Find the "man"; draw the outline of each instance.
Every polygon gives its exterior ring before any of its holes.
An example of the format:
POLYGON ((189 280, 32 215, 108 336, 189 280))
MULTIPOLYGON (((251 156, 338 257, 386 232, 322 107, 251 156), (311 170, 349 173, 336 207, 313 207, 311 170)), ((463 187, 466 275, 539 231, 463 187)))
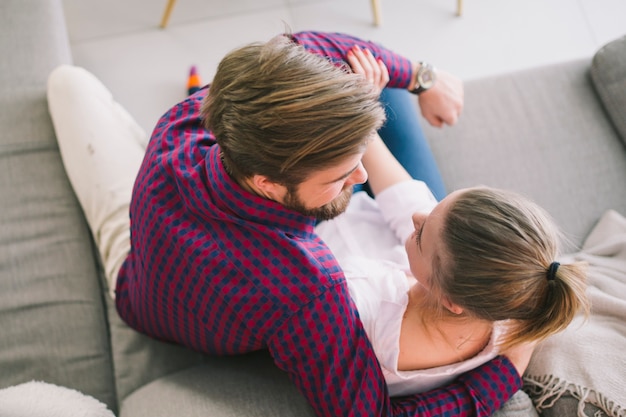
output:
MULTIPOLYGON (((107 136, 107 143, 72 144, 85 135, 73 130, 54 110, 66 96, 54 91, 58 82, 52 79, 49 95, 51 110, 67 171, 91 225, 112 283, 117 278, 115 293, 118 312, 130 326, 153 337, 177 343, 211 354, 235 354, 268 348, 277 366, 286 371, 319 416, 360 415, 490 415, 522 385, 518 371, 506 357, 499 357, 441 390, 395 400, 389 398, 381 371, 348 292, 342 271, 327 246, 313 233, 316 222, 336 216, 346 209, 354 185, 366 182, 367 174, 360 159, 386 117, 367 69, 360 76, 347 70, 342 57, 361 56, 366 46, 390 72, 389 86, 419 92, 422 110, 433 123, 454 123, 460 110, 459 94, 447 97, 446 84, 455 80, 445 76, 429 91, 427 64, 416 65, 378 46, 343 35, 304 33, 277 37, 266 43, 250 45, 235 50, 222 59, 212 84, 171 109, 159 120, 141 163, 119 162, 120 157, 139 161, 137 145, 119 143, 118 132, 107 136), (121 231, 124 221, 112 224, 109 214, 123 210, 128 181, 138 171, 130 206, 132 245, 121 231), (103 173, 107 200, 95 194, 82 169, 74 168, 70 160, 90 164, 91 171, 103 173), (116 155, 108 163, 92 160, 104 154, 116 155), (117 145, 134 148, 121 153, 117 145)), ((527 362, 527 354, 515 360, 521 374, 527 362)))

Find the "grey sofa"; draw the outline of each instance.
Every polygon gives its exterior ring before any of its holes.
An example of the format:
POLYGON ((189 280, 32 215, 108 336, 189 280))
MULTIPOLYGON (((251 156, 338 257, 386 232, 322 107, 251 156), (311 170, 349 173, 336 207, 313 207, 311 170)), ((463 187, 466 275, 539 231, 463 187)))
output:
MULTIPOLYGON (((121 321, 110 299, 103 292, 101 270, 86 222, 64 171, 46 103, 46 80, 54 67, 72 62, 60 0, 3 0, 0 4, 0 318, 0 389, 35 379, 71 388, 99 399, 118 416, 313 416, 312 410, 282 372, 276 369, 265 351, 233 358, 210 357, 176 346, 155 341, 134 332, 121 321)), ((548 209, 571 238, 573 248, 579 244, 601 214, 610 208, 626 214, 626 154, 624 125, 612 120, 588 77, 591 60, 584 60, 466 84, 466 110, 457 128, 427 131, 449 190, 479 183, 519 190, 531 196, 548 209)), ((619 52, 623 63, 626 49, 619 52)))

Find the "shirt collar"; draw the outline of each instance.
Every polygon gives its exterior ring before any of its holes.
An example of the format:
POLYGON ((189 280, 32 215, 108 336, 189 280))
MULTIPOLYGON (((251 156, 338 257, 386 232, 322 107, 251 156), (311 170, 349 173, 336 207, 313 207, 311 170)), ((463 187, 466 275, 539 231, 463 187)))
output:
POLYGON ((293 210, 285 208, 282 204, 262 197, 247 191, 231 178, 225 169, 221 158, 219 145, 215 144, 210 149, 206 156, 205 163, 208 184, 210 188, 210 193, 217 208, 226 213, 230 213, 234 216, 247 222, 251 222, 270 227, 282 229, 286 233, 290 233, 304 237, 308 237, 313 234, 316 221, 314 217, 304 215, 293 210))

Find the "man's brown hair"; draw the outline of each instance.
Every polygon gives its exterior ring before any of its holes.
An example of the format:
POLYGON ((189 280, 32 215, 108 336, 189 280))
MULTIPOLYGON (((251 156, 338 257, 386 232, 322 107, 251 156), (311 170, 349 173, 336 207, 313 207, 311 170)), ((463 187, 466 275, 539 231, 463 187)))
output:
POLYGON ((363 151, 370 137, 383 123, 385 116, 374 87, 361 76, 353 73, 346 67, 339 67, 326 58, 307 51, 284 34, 264 43, 251 44, 232 51, 220 63, 202 107, 202 114, 206 128, 213 132, 221 149, 225 166, 230 175, 238 182, 257 174, 265 176, 271 181, 293 186, 302 182, 313 172, 333 165, 349 156, 363 151))

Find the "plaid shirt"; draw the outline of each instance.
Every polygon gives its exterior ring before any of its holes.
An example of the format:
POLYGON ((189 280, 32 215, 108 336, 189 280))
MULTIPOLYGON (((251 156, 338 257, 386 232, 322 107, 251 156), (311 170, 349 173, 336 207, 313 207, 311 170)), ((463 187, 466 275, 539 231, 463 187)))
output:
MULTIPOLYGON (((512 364, 505 357, 499 357, 462 377, 447 387, 424 394, 390 400, 380 368, 347 289, 342 271, 329 249, 314 232, 315 220, 286 209, 282 205, 247 192, 234 182, 224 170, 214 136, 203 128, 200 117, 201 102, 207 92, 205 88, 172 108, 160 119, 154 131, 136 181, 130 209, 132 249, 120 272, 116 292, 116 304, 121 317, 132 327, 155 338, 173 342, 210 354, 235 354, 268 348, 276 364, 287 373, 320 416, 425 416, 490 415, 520 387, 521 381, 512 364)), ((410 62, 378 46, 343 35, 307 32, 293 35, 294 40, 314 52, 328 56, 340 65, 345 51, 355 43, 368 47, 385 60, 392 76, 391 86, 406 87, 410 78, 410 62)))

